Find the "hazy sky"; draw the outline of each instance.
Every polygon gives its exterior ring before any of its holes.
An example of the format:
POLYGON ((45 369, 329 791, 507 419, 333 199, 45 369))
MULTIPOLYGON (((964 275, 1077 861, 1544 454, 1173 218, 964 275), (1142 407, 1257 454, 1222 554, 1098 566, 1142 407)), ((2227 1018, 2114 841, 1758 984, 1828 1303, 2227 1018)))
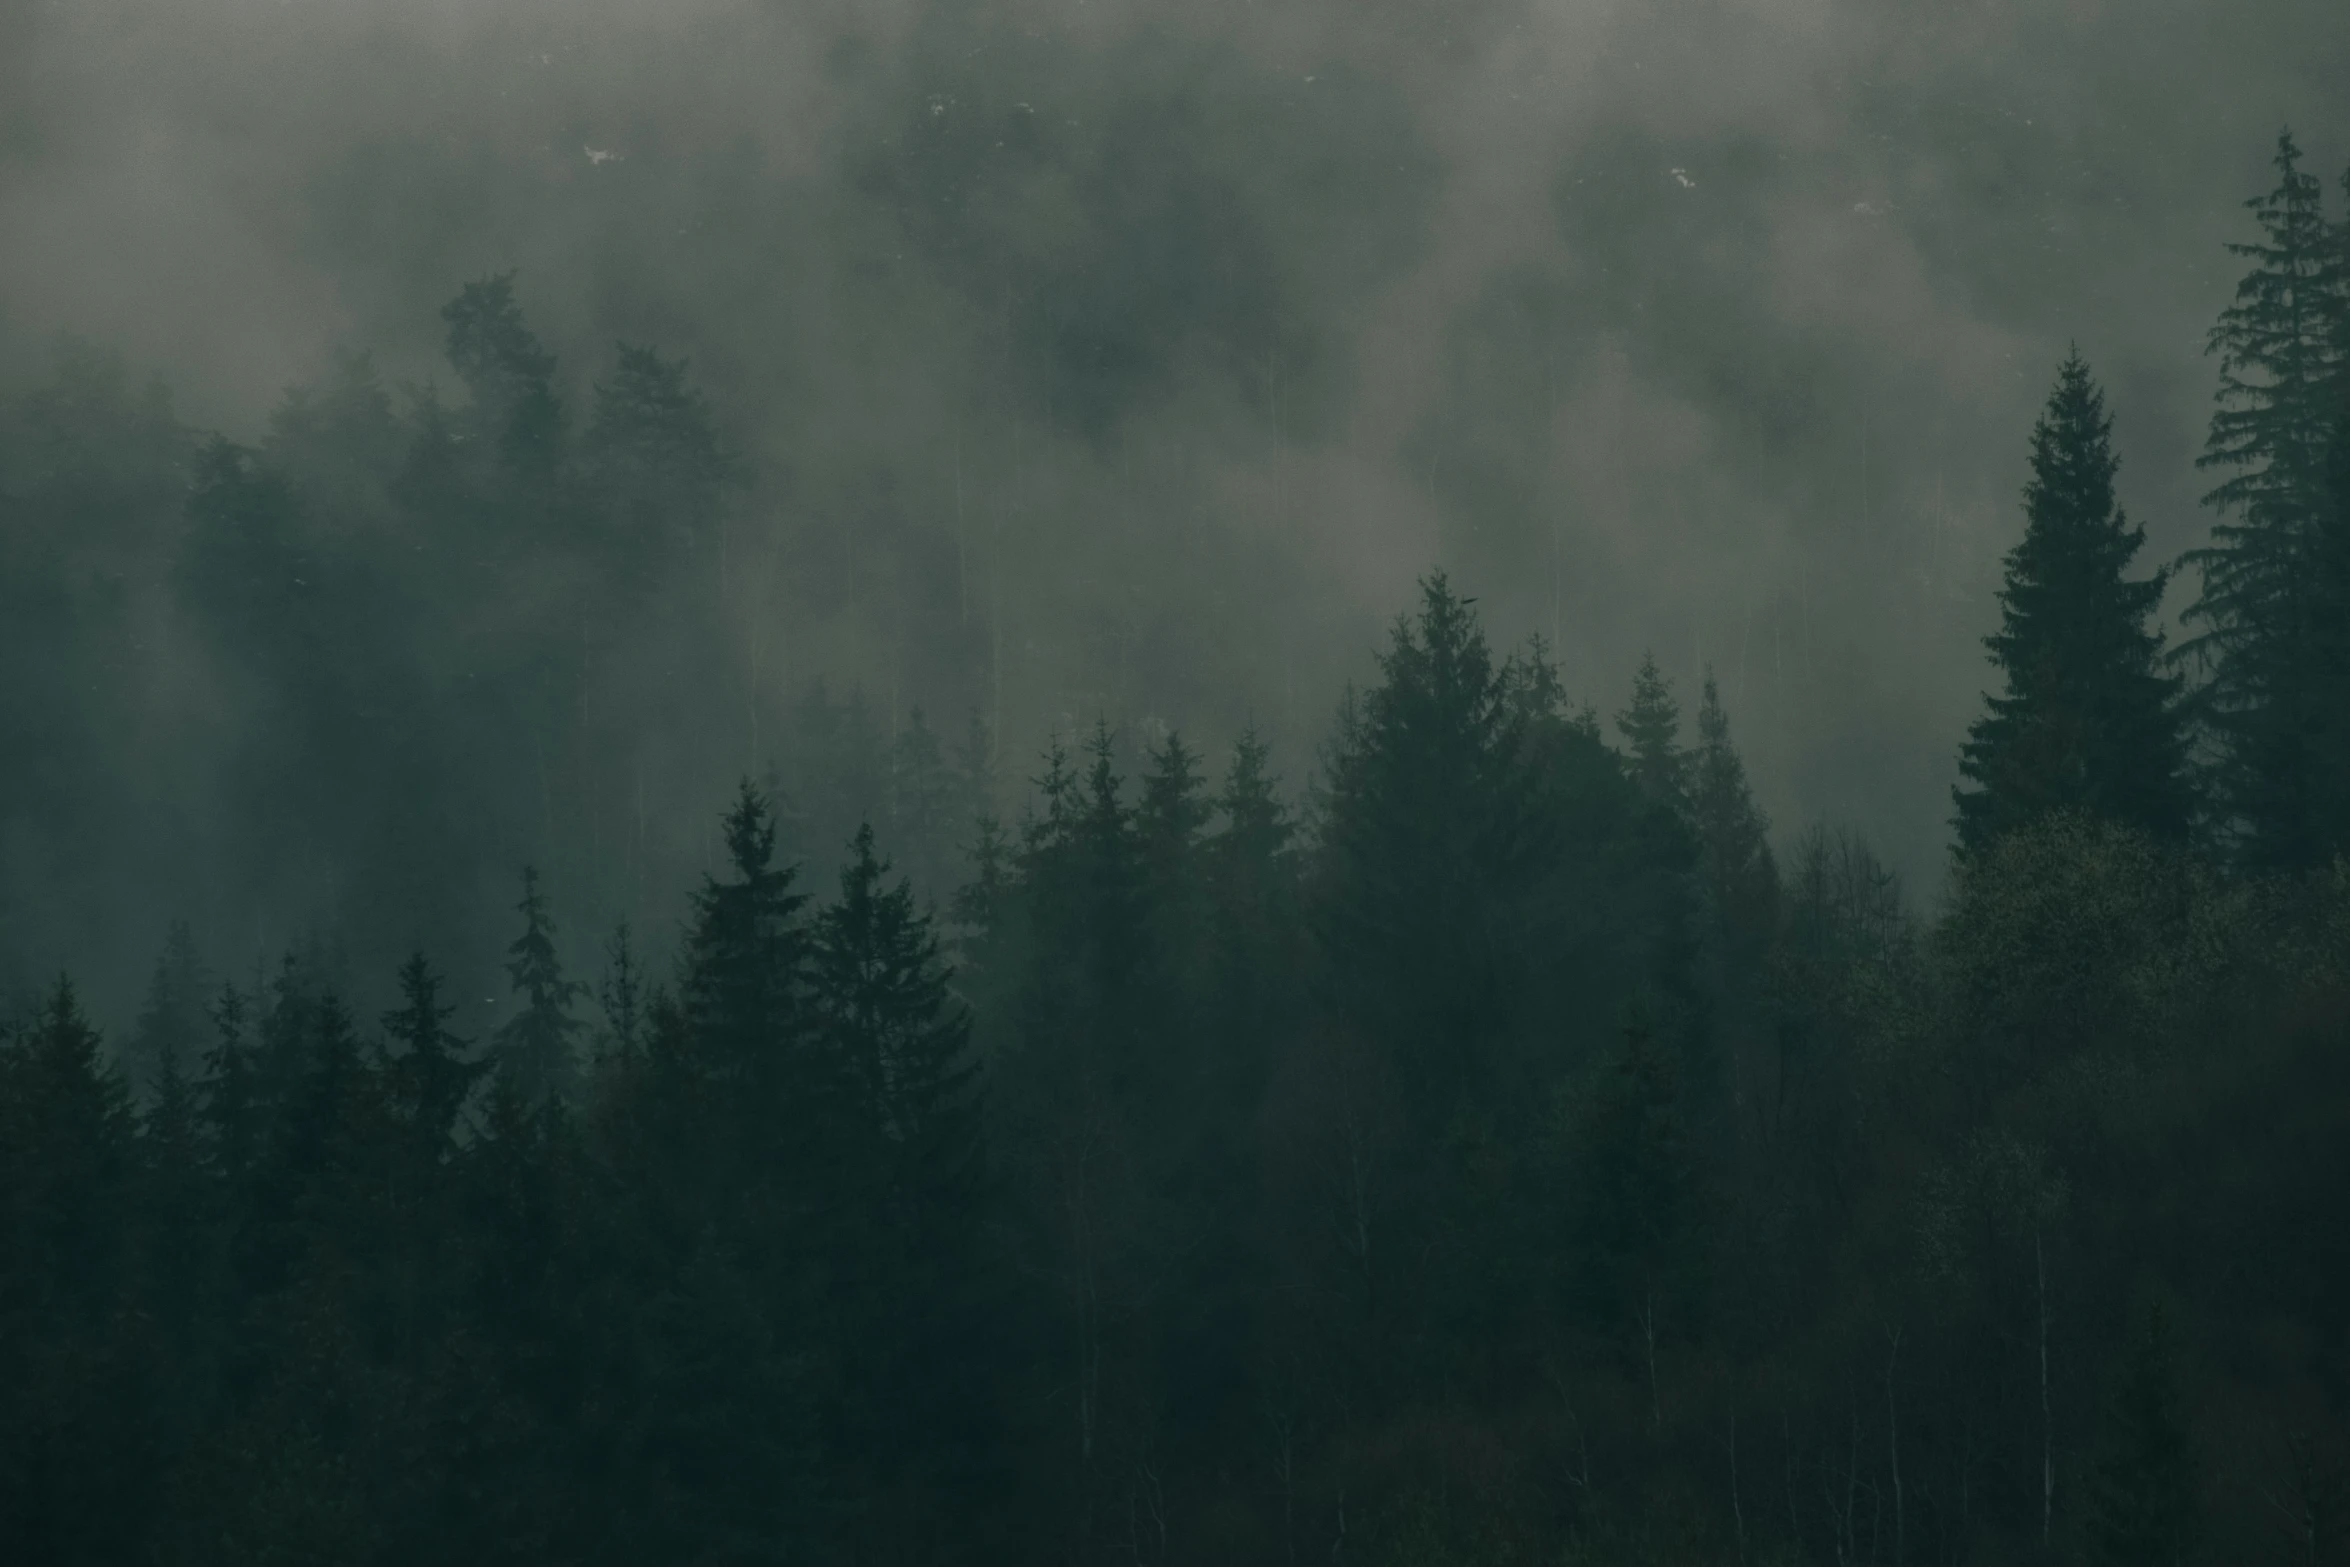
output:
POLYGON ((1446 565, 1505 637, 1555 636, 1570 691, 1612 711, 1644 646, 1688 692, 1709 662, 1781 831, 1821 813, 1858 822, 1920 879, 1938 867, 1955 748, 1980 692, 1998 556, 2016 533, 2026 432, 2069 342, 2106 380, 2119 424, 2125 500, 2165 559, 2200 534, 2194 469, 2214 368, 2199 352, 2279 128, 2289 123, 2329 181, 2350 157, 2350 9, 2333 0, 1896 3, 1891 0, 808 1, 138 0, 104 6, 18 0, 0 12, 0 376, 21 385, 61 330, 106 341, 174 385, 184 417, 242 436, 334 346, 373 347, 395 380, 433 374, 438 304, 467 279, 510 267, 576 398, 616 337, 689 355, 761 478, 746 508, 740 637, 766 680, 824 672, 899 700, 996 711, 1015 750, 1097 710, 1225 738, 1252 713, 1277 737, 1292 775, 1420 572, 1446 565))

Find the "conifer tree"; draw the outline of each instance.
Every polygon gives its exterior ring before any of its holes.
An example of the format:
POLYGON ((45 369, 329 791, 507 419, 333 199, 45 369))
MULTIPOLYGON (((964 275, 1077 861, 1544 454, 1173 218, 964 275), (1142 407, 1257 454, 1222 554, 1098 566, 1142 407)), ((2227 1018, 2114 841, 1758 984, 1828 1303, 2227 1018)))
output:
POLYGON ((1681 810, 1687 803, 1689 756, 1680 744, 1680 709, 1669 682, 1658 669, 1652 654, 1645 654, 1635 677, 1631 704, 1616 715, 1616 724, 1629 749, 1628 764, 1633 778, 1651 798, 1681 810))
POLYGON ((2147 627, 2164 591, 2166 573, 2134 581, 2123 575, 2144 541, 2115 500, 2110 417, 2087 365, 2076 352, 2069 357, 2033 434, 2024 537, 2007 557, 2000 631, 1985 640, 2006 687, 1971 726, 1959 767, 1968 784, 1955 790, 1959 852, 1976 855, 1998 836, 2055 812, 2081 811, 2169 839, 2185 833, 2190 815, 2175 677, 2163 673, 2161 634, 2147 627))
POLYGON ((917 704, 889 746, 887 802, 891 833, 919 897, 942 906, 955 888, 961 842, 968 832, 970 810, 961 783, 923 709, 917 704))
POLYGON ((205 1002, 208 981, 187 922, 174 920, 125 1054, 125 1075, 134 1090, 151 1095, 165 1057, 172 1057, 183 1074, 199 1060, 206 1031, 205 1002))
POLYGON ((1292 973, 1299 942, 1296 848, 1297 826, 1279 796, 1268 749, 1250 726, 1239 737, 1214 809, 1221 822, 1205 845, 1207 872, 1215 908, 1218 961, 1235 1007, 1234 1025, 1258 1008, 1265 984, 1292 973))
POLYGON ((687 937, 680 1006, 712 1068, 726 1078, 766 1078, 777 1072, 796 1043, 793 1033, 800 1019, 805 957, 805 931, 797 917, 807 897, 792 890, 796 869, 776 864, 776 831, 769 800, 745 781, 722 826, 730 879, 707 878, 694 896, 694 919, 687 937))
MULTIPOLYGON (((141 1285, 147 1313, 158 1325, 164 1357, 172 1367, 171 1380, 183 1387, 201 1386, 205 1368, 207 1331, 216 1310, 216 1243, 223 1195, 206 1129, 200 1090, 190 1072, 199 1052, 183 1057, 176 1043, 166 1041, 155 1062, 140 1126, 141 1285)), ((178 1413, 181 1421, 191 1420, 195 1413, 184 1399, 178 1413)))
POLYGON ((620 344, 610 379, 596 384, 594 409, 584 440, 585 458, 606 503, 621 524, 641 534, 666 533, 690 546, 702 540, 715 521, 724 491, 741 477, 738 462, 720 443, 707 399, 686 382, 686 362, 663 360, 653 349, 620 344))
POLYGON ((925 1227, 937 1219, 932 1209, 967 1187, 976 1132, 969 1095, 976 1066, 969 1057, 970 1019, 953 1000, 930 917, 918 910, 908 881, 888 882, 889 865, 877 856, 871 827, 860 827, 841 875, 839 900, 818 912, 810 937, 810 1001, 838 1073, 847 1085, 863 1128, 889 1150, 890 1175, 902 1221, 925 1227))
POLYGON ((1207 916, 1202 840, 1213 809, 1205 797, 1197 756, 1172 732, 1161 747, 1151 753, 1134 814, 1134 830, 1153 949, 1160 971, 1159 980, 1186 995, 1204 957, 1207 916))
POLYGON ((369 353, 336 353, 333 379, 321 390, 291 387, 270 415, 268 433, 260 449, 269 464, 331 509, 345 512, 379 503, 385 486, 399 470, 406 443, 392 404, 369 353))
POLYGON ((215 1171, 228 1192, 240 1196, 259 1159, 268 1125, 266 1104, 253 1041, 248 1037, 250 1003, 233 984, 225 984, 209 1010, 213 1040, 202 1056, 196 1086, 204 1132, 215 1171))
POLYGON ((1731 740, 1730 725, 1711 670, 1706 671, 1697 722, 1698 740, 1689 765, 1691 814, 1698 841, 1701 869, 1718 926, 1733 946, 1750 955, 1757 955, 1774 928, 1778 889, 1777 866, 1768 842, 1768 820, 1753 800, 1744 765, 1731 740))
POLYGON ((458 1117, 487 1064, 463 1058, 468 1045, 445 1027, 455 1008, 440 1001, 440 983, 421 954, 412 954, 398 973, 402 1006, 385 1014, 382 1022, 388 1038, 399 1047, 386 1068, 395 1108, 436 1159, 445 1146, 458 1117))
POLYGON ((72 1296, 105 1283, 118 1260, 124 1201, 133 1171, 134 1124, 127 1087, 104 1058, 100 1036, 87 1019, 72 983, 60 977, 27 1027, 0 1044, 0 1168, 6 1171, 0 1186, 0 1224, 6 1225, 5 1265, 14 1284, 31 1285, 31 1295, 7 1291, 12 1303, 32 1304, 51 1289, 64 1288, 72 1296))
POLYGON ((577 1038, 583 1026, 570 1009, 586 987, 567 979, 554 944, 555 928, 534 866, 522 871, 523 893, 515 909, 523 916, 524 930, 508 947, 507 973, 513 990, 523 1001, 523 1009, 500 1026, 492 1038, 491 1056, 498 1070, 512 1077, 525 1103, 535 1106, 575 1099, 578 1087, 577 1038))
POLYGON ((2209 546, 2186 555, 2201 574, 2201 592, 2185 617, 2198 630, 2179 650, 2207 675, 2195 698, 2196 715, 2215 744, 2219 804, 2248 861, 2263 866, 2308 865, 2326 853, 2321 821, 2341 780, 2327 776, 2320 761, 2342 677, 2328 665, 2329 607, 2323 601, 2325 520, 2335 512, 2329 458, 2342 415, 2345 352, 2350 350, 2350 281, 2342 240, 2325 222, 2320 181, 2300 168, 2300 153, 2289 132, 2278 139, 2278 186, 2247 204, 2263 230, 2258 241, 2229 248, 2254 263, 2208 340, 2222 364, 2218 402, 2200 464, 2229 474, 2204 500, 2222 513, 2209 546))
POLYGON ((602 1022, 594 1053, 598 1067, 633 1062, 642 1046, 647 1007, 641 964, 636 955, 632 933, 626 921, 617 926, 605 947, 605 968, 597 987, 597 1003, 602 1022))
POLYGON ((26 1028, 0 1042, 0 1358, 0 1556, 13 1562, 130 1560, 141 1517, 153 1503, 137 1479, 146 1435, 131 1381, 128 1278, 136 1151, 128 1090, 108 1063, 71 983, 60 978, 26 1028))
POLYGON ((552 389, 555 359, 527 327, 514 294, 513 270, 471 282, 442 310, 447 358, 473 397, 469 414, 475 433, 511 468, 536 471, 550 470, 560 458, 563 430, 562 408, 552 389))
POLYGON ((1498 667, 1472 607, 1439 572, 1424 581, 1420 613, 1395 627, 1380 663, 1383 680, 1345 715, 1327 769, 1325 823, 1313 914, 1318 939, 1336 966, 1340 1003, 1372 1036, 1396 1040, 1417 1072, 1448 1076, 1469 1071, 1517 1000, 1510 925, 1516 896, 1545 868, 1524 851, 1536 814, 1523 752, 1524 727, 1507 667, 1498 667))

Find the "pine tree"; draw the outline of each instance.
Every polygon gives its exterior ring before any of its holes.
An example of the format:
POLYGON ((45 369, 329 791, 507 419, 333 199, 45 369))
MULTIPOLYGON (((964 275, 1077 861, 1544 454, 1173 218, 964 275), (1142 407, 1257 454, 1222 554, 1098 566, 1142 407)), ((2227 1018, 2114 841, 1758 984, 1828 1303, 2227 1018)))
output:
POLYGON ((116 1264, 124 1215, 121 1208, 134 1167, 134 1123, 127 1086, 105 1059, 99 1034, 87 1019, 71 981, 60 978, 29 1025, 0 1046, 0 1171, 0 1225, 6 1226, 5 1262, 12 1288, 2 1291, 12 1305, 33 1304, 54 1289, 70 1298, 103 1285, 116 1264))
POLYGON ((1516 897, 1547 868, 1526 848, 1536 813, 1523 752, 1524 729, 1508 668, 1497 666, 1471 606, 1440 573, 1426 579, 1419 616, 1396 626, 1380 663, 1383 678, 1342 721, 1326 771, 1323 832, 1312 916, 1317 939, 1335 965, 1336 1001, 1371 1037, 1394 1040, 1424 1089, 1443 1079, 1472 1078, 1517 999, 1516 897))
POLYGON ((188 526, 178 564, 180 590, 230 653, 249 661, 259 673, 276 678, 305 674, 315 609, 306 591, 309 568, 302 547, 300 510, 292 488, 245 449, 216 436, 195 458, 187 503, 188 526))
POLYGON ((1628 763, 1633 778, 1651 798, 1680 809, 1686 806, 1689 781, 1689 755, 1680 744, 1680 710, 1669 681, 1662 676, 1651 654, 1645 654, 1635 677, 1631 704, 1616 715, 1616 724, 1630 751, 1628 763))
POLYGON ((1174 1024, 1177 998, 1191 996, 1205 952, 1208 921, 1202 838, 1212 813, 1195 754, 1171 731, 1163 745, 1151 753, 1134 813, 1134 831, 1157 983, 1168 988, 1168 1007, 1161 1024, 1174 1024))
POLYGON ((922 1229, 937 1221, 933 1209, 967 1191, 976 1133, 970 1093, 976 1066, 969 1056, 970 1019, 953 1000, 931 919, 917 908, 909 882, 888 880, 889 865, 877 856, 871 827, 863 826, 851 843, 849 861, 841 873, 839 899, 818 913, 810 939, 810 1001, 841 1079, 848 1084, 863 1127, 889 1151, 896 1201, 902 1220, 922 1229))
POLYGON ((133 1089, 151 1097, 164 1059, 171 1057, 183 1073, 200 1058, 206 1029, 205 998, 209 983, 186 921, 174 921, 125 1053, 125 1074, 133 1089))
POLYGON ((1241 734, 1214 807, 1220 823, 1205 845, 1207 872, 1215 913, 1218 960, 1232 1013, 1227 1027, 1260 1013, 1266 987, 1293 976, 1300 943, 1296 824, 1279 796, 1269 751, 1251 726, 1241 734))
POLYGON ((651 349, 620 344, 611 379, 596 384, 594 409, 585 438, 585 457, 603 498, 621 524, 641 535, 670 534, 689 546, 702 540, 716 519, 723 492, 740 478, 739 462, 721 445, 707 399, 687 383, 685 362, 664 360, 651 349))
POLYGON ((958 845, 967 828, 961 785, 920 705, 912 708, 907 723, 890 742, 888 757, 888 813, 891 830, 919 896, 937 904, 952 894, 959 855, 958 845))
POLYGON ((111 1067, 70 983, 61 977, 27 1027, 0 1042, 0 1366, 0 1559, 29 1562, 132 1560, 140 1522, 155 1500, 141 1482, 150 1434, 136 1373, 128 1288, 137 1151, 128 1090, 111 1067))
POLYGON ((270 415, 268 433, 260 448, 267 462, 332 512, 347 514, 355 509, 380 505, 385 485, 398 473, 405 447, 400 424, 370 354, 336 353, 334 379, 322 390, 291 387, 270 415))
POLYGON ((647 1008, 641 965, 636 956, 630 927, 624 922, 617 926, 605 947, 605 968, 596 990, 602 1025, 595 1047, 595 1060, 599 1069, 609 1065, 617 1067, 635 1062, 643 1042, 647 1008))
POLYGON ((421 954, 413 954, 400 969, 398 980, 403 1005, 383 1015, 383 1028, 398 1050, 386 1067, 394 1107, 436 1159, 445 1149, 459 1115, 487 1064, 463 1058, 468 1045, 445 1027, 455 1009, 439 1000, 440 983, 421 954))
POLYGON ((203 1130, 215 1171, 229 1194, 241 1196, 256 1167, 269 1126, 269 1110, 253 1041, 248 1037, 250 1002, 233 984, 227 984, 210 1007, 213 1041, 202 1057, 196 1088, 203 1130))
POLYGON ((1730 947, 1756 957, 1775 926, 1779 874, 1768 840, 1768 820, 1753 800, 1744 765, 1731 740, 1730 725, 1710 669, 1704 679, 1697 723, 1698 741, 1689 766, 1691 814, 1698 840, 1701 870, 1717 925, 1730 947))
POLYGON ((2000 631, 1985 640, 2006 686, 1970 728, 1959 769, 1972 786, 1955 789, 1959 853, 1978 854, 1996 837, 2055 812, 2080 811, 2171 839, 2185 833, 2190 817, 2176 679, 2162 672, 2162 636, 2147 626, 2164 592, 2166 573, 2133 582, 2123 574, 2143 543, 2143 529, 2130 524, 2115 499, 2111 424, 2101 392, 2077 351, 2068 358, 2033 434, 2024 537, 2007 557, 2000 631))
POLYGON ((679 1006, 702 1062, 719 1080, 780 1091, 799 1068, 807 938, 799 914, 807 898, 793 889, 796 869, 776 864, 776 830, 769 800, 745 781, 723 824, 730 879, 707 878, 694 896, 694 918, 687 937, 679 1006))
POLYGON ((513 469, 544 472, 559 460, 563 435, 562 407, 552 388, 555 359, 527 327, 513 293, 513 270, 470 283, 442 310, 447 358, 472 396, 471 431, 513 469))
POLYGON ((2350 276, 2341 239, 2325 223, 2320 182, 2299 167, 2299 150, 2288 132, 2278 140, 2276 189, 2247 203, 2263 230, 2259 241, 2229 247, 2254 263, 2208 340, 2222 364, 2218 404, 2200 465, 2230 472, 2204 499, 2223 514, 2209 546, 2186 555, 2201 574, 2201 592, 2185 619, 2199 630, 2179 650, 2208 676, 2195 698, 2196 714, 2215 744, 2219 801, 2248 861, 2263 866, 2303 865, 2324 856, 2323 818, 2336 787, 2317 760, 2340 678, 2327 664, 2328 614, 2323 600, 2323 520, 2331 514, 2329 459, 2342 411, 2345 354, 2350 345, 2350 276))
POLYGON ((508 947, 507 972, 512 990, 523 999, 523 1009, 499 1027, 492 1039, 491 1056, 498 1070, 512 1077, 525 1103, 535 1106, 576 1099, 578 1088, 577 1038, 583 1026, 570 1009, 586 988, 566 977, 554 944, 555 928, 534 867, 523 868, 523 893, 515 909, 523 916, 524 930, 508 947))

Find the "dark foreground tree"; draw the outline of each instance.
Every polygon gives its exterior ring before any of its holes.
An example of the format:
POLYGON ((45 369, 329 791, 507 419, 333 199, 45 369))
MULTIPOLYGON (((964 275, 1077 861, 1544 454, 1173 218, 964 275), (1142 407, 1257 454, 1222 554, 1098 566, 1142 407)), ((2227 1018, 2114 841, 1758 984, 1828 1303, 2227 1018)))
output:
POLYGON ((1999 836, 2059 810, 2085 811, 2163 837, 2181 836, 2189 824, 2176 679, 2161 671, 2162 637, 2146 625, 2164 593, 2165 573, 2135 582, 2123 575, 2143 542, 2143 529, 2130 524, 2115 498, 2111 422, 2086 363, 2075 352, 2062 366, 2055 390, 2033 433, 2024 537, 2007 557, 2001 630, 1985 641, 2005 686, 1971 727, 1959 768, 1969 783, 1955 790, 1960 854, 1978 854, 1999 836))

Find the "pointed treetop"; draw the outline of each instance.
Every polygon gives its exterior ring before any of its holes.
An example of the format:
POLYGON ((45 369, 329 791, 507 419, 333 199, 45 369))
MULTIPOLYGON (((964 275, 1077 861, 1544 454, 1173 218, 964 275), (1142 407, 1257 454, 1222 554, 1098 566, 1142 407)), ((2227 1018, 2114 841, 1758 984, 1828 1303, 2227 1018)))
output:
POLYGON ((1660 672, 1652 654, 1645 653, 1635 676, 1631 704, 1616 715, 1616 724, 1629 749, 1628 766, 1633 777, 1652 798, 1668 802, 1681 802, 1686 792, 1687 757, 1680 744, 1680 710, 1668 680, 1660 672))
POLYGON ((1972 855, 2003 833, 2060 809, 2088 812, 2169 837, 2184 831, 2188 820, 2176 680, 2162 672, 2162 636, 2148 627, 2164 590, 2165 574, 2134 581, 2124 575, 2144 540, 2116 501, 2113 482, 2118 466, 2102 394, 2077 351, 2068 357, 2032 434, 2024 535, 2006 557, 2000 630, 1985 640, 2005 687, 1970 728, 1959 769, 1970 785, 1956 790, 1960 855, 1972 855))

